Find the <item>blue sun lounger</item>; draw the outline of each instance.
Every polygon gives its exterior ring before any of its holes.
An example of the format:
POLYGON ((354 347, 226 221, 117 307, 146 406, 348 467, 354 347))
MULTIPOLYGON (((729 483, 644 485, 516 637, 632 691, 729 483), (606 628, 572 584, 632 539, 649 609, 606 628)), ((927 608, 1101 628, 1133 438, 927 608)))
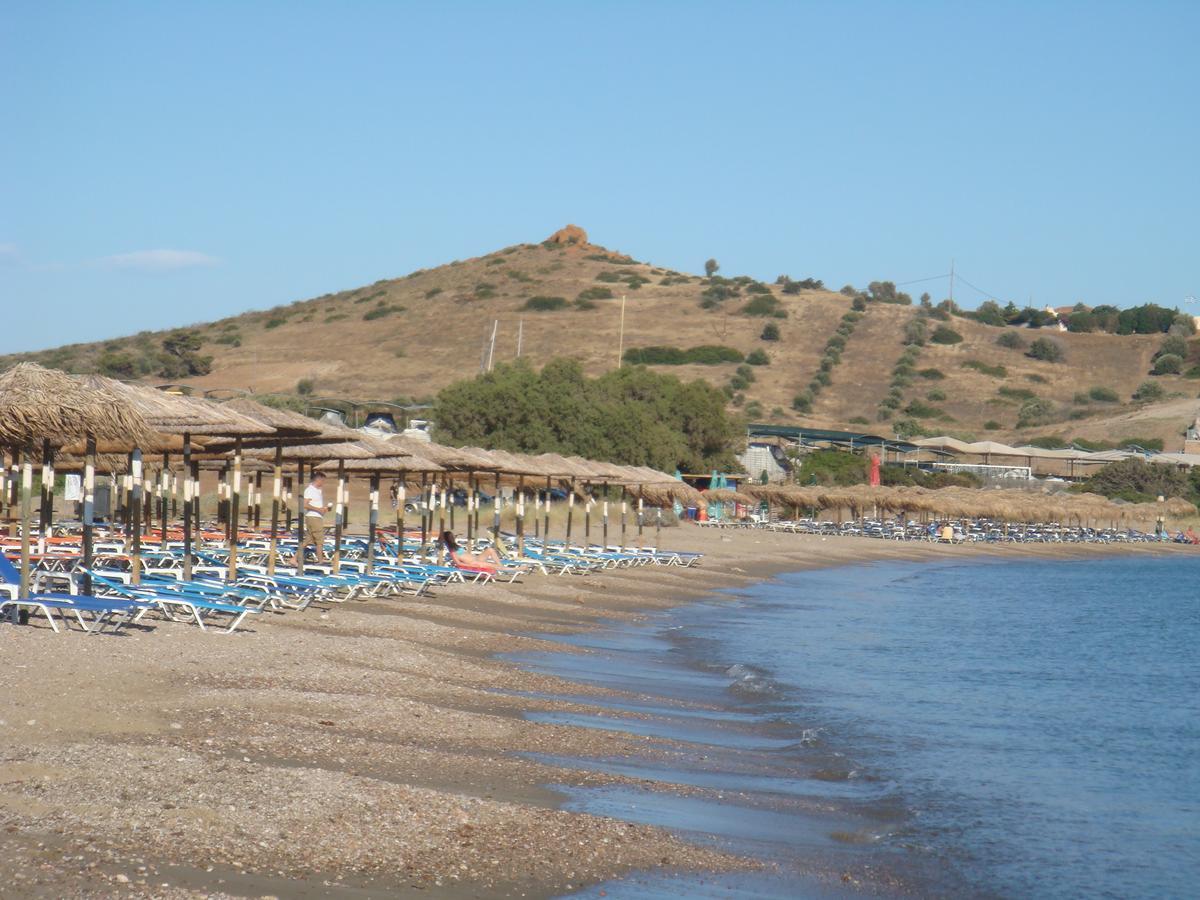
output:
POLYGON ((102 631, 105 625, 111 624, 114 631, 135 620, 150 607, 143 602, 72 594, 33 592, 25 598, 18 597, 20 574, 4 554, 0 552, 0 594, 8 595, 0 601, 0 620, 6 611, 27 611, 43 613, 55 634, 59 630, 51 612, 57 611, 64 622, 64 626, 69 628, 69 614, 74 616, 83 631, 91 633, 102 631), (90 625, 84 617, 85 611, 93 616, 90 625))

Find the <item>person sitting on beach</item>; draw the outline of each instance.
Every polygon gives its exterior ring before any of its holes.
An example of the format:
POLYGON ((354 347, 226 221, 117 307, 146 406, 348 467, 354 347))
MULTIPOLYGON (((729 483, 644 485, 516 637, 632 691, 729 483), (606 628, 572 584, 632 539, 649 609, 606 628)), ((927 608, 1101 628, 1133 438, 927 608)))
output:
POLYGON ((315 550, 315 557, 318 563, 324 563, 325 559, 323 552, 324 534, 324 514, 333 504, 325 504, 323 494, 325 475, 321 472, 315 472, 303 493, 303 537, 297 550, 295 565, 299 570, 306 547, 313 546, 315 550))
POLYGON ((468 567, 503 568, 505 563, 495 548, 489 547, 476 555, 465 551, 458 545, 454 534, 450 531, 444 531, 441 536, 441 541, 450 559, 455 565, 468 567))

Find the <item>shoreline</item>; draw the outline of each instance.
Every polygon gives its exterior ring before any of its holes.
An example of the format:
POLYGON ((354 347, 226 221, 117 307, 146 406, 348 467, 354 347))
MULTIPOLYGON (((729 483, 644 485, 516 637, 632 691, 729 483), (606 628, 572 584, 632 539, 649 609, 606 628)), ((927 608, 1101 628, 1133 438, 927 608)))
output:
POLYGON ((551 896, 638 870, 738 871, 758 863, 679 839, 666 830, 568 812, 548 783, 579 787, 628 783, 624 777, 539 763, 528 756, 587 757, 653 753, 662 742, 617 731, 531 722, 526 712, 595 712, 582 698, 618 697, 622 693, 538 674, 497 656, 568 648, 541 636, 591 631, 791 572, 868 562, 1091 558, 1121 554, 1166 556, 1189 551, 1173 545, 1089 545, 951 546, 745 531, 715 533, 687 526, 663 531, 663 546, 707 553, 700 569, 648 567, 581 578, 532 576, 524 584, 439 588, 432 598, 355 601, 321 612, 266 617, 250 634, 224 637, 165 623, 121 637, 51 634, 48 629, 5 628, 1 634, 12 688, 0 718, 0 873, 27 896, 270 896, 358 897, 436 892, 446 896, 551 896), (573 694, 573 703, 537 696, 573 694))

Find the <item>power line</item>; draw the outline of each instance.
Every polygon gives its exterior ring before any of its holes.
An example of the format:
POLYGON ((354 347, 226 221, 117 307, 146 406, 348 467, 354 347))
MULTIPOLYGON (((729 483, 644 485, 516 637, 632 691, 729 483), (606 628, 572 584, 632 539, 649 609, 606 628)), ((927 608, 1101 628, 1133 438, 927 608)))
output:
POLYGON ((991 299, 996 299, 1001 295, 991 292, 989 292, 979 288, 959 274, 958 279, 979 293, 991 299))
POLYGON ((925 278, 896 283, 896 287, 931 281, 949 277, 949 273, 938 275, 925 278))

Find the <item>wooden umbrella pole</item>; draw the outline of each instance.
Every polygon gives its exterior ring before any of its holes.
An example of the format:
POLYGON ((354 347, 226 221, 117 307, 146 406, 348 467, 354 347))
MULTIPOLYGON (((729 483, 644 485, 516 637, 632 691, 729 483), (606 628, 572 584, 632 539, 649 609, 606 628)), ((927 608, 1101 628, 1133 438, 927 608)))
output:
POLYGON ((96 440, 90 433, 86 438, 83 486, 82 527, 82 563, 84 568, 83 583, 83 594, 91 596, 93 589, 90 572, 93 555, 93 542, 95 487, 96 440))
POLYGON ((168 452, 163 452, 163 469, 161 474, 160 523, 160 548, 165 549, 167 545, 167 528, 170 480, 170 456, 168 452))
POLYGON ((29 537, 31 516, 32 464, 27 451, 22 451, 20 455, 21 466, 20 483, 21 553, 20 568, 20 597, 27 598, 30 592, 30 544, 29 537))
POLYGON ((609 536, 609 486, 606 481, 603 485, 602 518, 602 524, 603 546, 604 550, 607 551, 609 536))
POLYGON ((196 502, 197 485, 193 483, 190 434, 185 432, 182 437, 183 445, 183 521, 184 581, 192 581, 193 506, 196 502))
POLYGON ((379 512, 379 496, 380 476, 378 472, 373 472, 370 477, 367 567, 367 574, 373 574, 376 554, 376 540, 379 512))
POLYGON ((655 546, 657 550, 661 545, 662 510, 662 506, 656 506, 656 525, 655 546))
POLYGON ((397 540, 396 559, 397 563, 402 562, 404 551, 406 493, 405 472, 401 471, 399 475, 399 480, 397 486, 396 508, 397 530, 397 540))
POLYGON ((132 518, 132 531, 130 555, 131 565, 131 580, 134 585, 139 585, 141 581, 141 543, 142 519, 143 462, 141 449, 135 449, 131 455, 132 494, 130 503, 132 518))
POLYGON ((269 550, 267 565, 268 575, 274 575, 275 571, 278 548, 278 535, 281 497, 282 493, 282 443, 276 443, 272 474, 272 503, 270 525, 269 550))
POLYGON ((472 471, 470 474, 470 493, 473 510, 472 511, 472 532, 473 542, 471 546, 472 552, 476 551, 476 546, 480 539, 480 500, 477 475, 472 471))
POLYGON ((0 519, 2 519, 8 511, 8 476, 9 474, 6 451, 0 449, 0 519))
POLYGON ((253 527, 258 530, 261 526, 261 510, 262 480, 262 472, 258 471, 255 475, 254 498, 254 502, 253 507, 254 511, 253 518, 253 527))
POLYGON ((42 447, 42 471, 40 521, 40 534, 43 539, 51 536, 53 516, 54 488, 55 477, 54 470, 54 454, 49 439, 44 439, 42 447))
POLYGON ((643 547, 644 523, 644 499, 639 492, 637 503, 637 512, 638 540, 639 548, 643 547))
POLYGON ((524 558, 524 540, 525 542, 524 529, 525 499, 524 480, 524 476, 519 476, 518 483, 518 493, 516 513, 517 551, 519 557, 524 558))
POLYGON ((584 527, 585 525, 585 545, 590 545, 591 510, 593 501, 591 486, 591 482, 585 482, 585 491, 586 495, 585 500, 584 527))
POLYGON ((620 527, 621 539, 621 550, 624 551, 627 545, 627 499, 626 488, 622 484, 620 499, 621 523, 620 527))
POLYGON ((229 555, 227 577, 230 582, 236 581, 237 575, 237 564, 239 519, 239 509, 241 490, 242 464, 242 441, 239 436, 235 441, 232 470, 229 515, 230 527, 228 545, 229 555))
POLYGON ((428 517, 431 513, 429 506, 430 495, 428 484, 428 473, 422 473, 421 482, 421 496, 420 507, 421 517, 420 554, 422 561, 426 558, 428 544, 428 517))
POLYGON ((305 489, 304 474, 304 463, 301 459, 297 464, 297 486, 296 490, 297 512, 298 548, 295 561, 297 573, 303 576, 305 569, 305 526, 307 515, 303 493, 305 489))
POLYGON ((546 488, 542 538, 543 542, 548 543, 550 534, 549 531, 550 518, 551 476, 546 476, 546 488))
POLYGON ((565 543, 566 549, 570 548, 572 534, 573 516, 575 503, 576 485, 575 478, 572 476, 568 496, 568 506, 565 531, 565 543))
POLYGON ((493 526, 492 530, 493 538, 493 543, 498 553, 499 551, 501 519, 501 492, 500 475, 497 471, 494 477, 493 512, 493 526))
POLYGON ((346 486, 345 477, 345 461, 339 458, 338 462, 334 536, 335 542, 332 565, 332 572, 335 576, 340 573, 340 567, 342 548, 342 540, 345 517, 346 486))
MULTIPOLYGON (((440 540, 441 535, 446 532, 446 507, 448 502, 453 503, 453 476, 446 476, 446 480, 442 487, 440 494, 438 539, 439 551, 438 556, 440 564, 444 562, 445 546, 440 540)), ((450 509, 453 518, 453 504, 450 509)), ((453 521, 451 521, 451 530, 453 530, 453 521)))

